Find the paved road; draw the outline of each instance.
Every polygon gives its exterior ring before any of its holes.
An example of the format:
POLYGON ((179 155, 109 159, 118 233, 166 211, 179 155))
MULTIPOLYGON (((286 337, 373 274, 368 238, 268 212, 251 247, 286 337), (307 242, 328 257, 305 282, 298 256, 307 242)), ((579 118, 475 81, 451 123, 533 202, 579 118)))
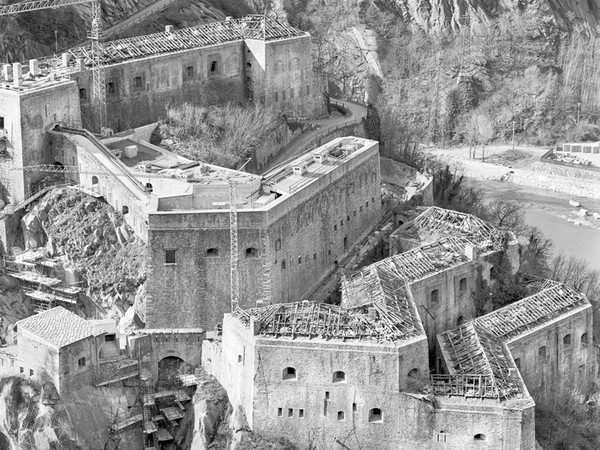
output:
POLYGON ((337 128, 356 123, 366 116, 367 110, 365 106, 343 100, 331 99, 333 103, 340 104, 349 110, 350 114, 346 116, 338 116, 315 120, 310 122, 318 128, 299 135, 289 142, 280 153, 263 168, 263 174, 269 171, 285 162, 306 152, 310 147, 311 142, 317 138, 332 132, 337 128))

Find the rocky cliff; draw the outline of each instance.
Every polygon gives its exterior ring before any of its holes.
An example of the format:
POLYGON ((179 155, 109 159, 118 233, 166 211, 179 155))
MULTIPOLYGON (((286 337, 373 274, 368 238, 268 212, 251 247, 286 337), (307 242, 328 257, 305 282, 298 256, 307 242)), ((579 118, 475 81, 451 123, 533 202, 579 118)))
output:
POLYGON ((428 31, 446 28, 456 29, 469 23, 475 22, 486 23, 509 11, 530 11, 542 17, 553 17, 558 25, 564 29, 571 29, 577 24, 581 24, 587 27, 593 28, 600 23, 600 0, 583 1, 561 0, 381 0, 381 4, 403 17, 406 21, 413 22, 428 31))

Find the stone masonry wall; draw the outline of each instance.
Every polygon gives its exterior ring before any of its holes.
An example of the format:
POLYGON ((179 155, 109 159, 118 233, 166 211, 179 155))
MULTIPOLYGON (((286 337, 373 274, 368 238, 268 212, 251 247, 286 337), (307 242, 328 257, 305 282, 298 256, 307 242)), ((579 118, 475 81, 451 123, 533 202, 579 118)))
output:
MULTIPOLYGON (((166 105, 187 102, 206 106, 241 101, 246 98, 245 85, 242 68, 243 54, 243 41, 233 42, 171 54, 154 56, 149 58, 124 62, 106 68, 108 127, 118 131, 155 122, 166 115, 166 105)), ((97 128, 97 121, 94 109, 95 101, 92 97, 93 88, 91 71, 84 71, 73 76, 79 86, 84 127, 97 128)))
POLYGON ((534 399, 538 403, 557 398, 561 393, 567 393, 571 390, 577 388, 585 390, 589 382, 593 381, 595 376, 595 350, 592 343, 592 308, 588 307, 526 334, 509 342, 509 348, 527 388, 534 399), (570 336, 570 343, 567 343, 566 336, 570 336))

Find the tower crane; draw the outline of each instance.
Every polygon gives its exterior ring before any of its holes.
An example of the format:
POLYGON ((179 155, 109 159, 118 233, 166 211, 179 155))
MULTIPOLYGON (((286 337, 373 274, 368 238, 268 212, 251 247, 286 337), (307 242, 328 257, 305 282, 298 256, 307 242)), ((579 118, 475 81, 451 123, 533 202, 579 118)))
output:
POLYGON ((106 126, 106 97, 105 74, 102 60, 103 48, 101 42, 103 35, 102 13, 101 0, 35 0, 33 1, 27 1, 4 6, 0 6, 0 16, 6 16, 26 12, 47 9, 54 9, 60 7, 86 3, 91 3, 91 25, 88 37, 92 43, 92 59, 93 91, 96 102, 96 112, 100 129, 106 126))

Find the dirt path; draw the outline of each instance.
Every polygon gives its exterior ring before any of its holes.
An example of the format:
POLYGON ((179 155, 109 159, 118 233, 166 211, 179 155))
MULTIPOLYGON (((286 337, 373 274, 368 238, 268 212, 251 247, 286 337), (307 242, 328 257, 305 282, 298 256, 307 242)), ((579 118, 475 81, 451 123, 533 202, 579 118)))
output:
POLYGON ((344 116, 338 116, 315 120, 310 122, 319 128, 317 128, 297 136, 285 146, 281 153, 267 164, 263 170, 263 174, 307 151, 307 147, 313 139, 331 132, 337 128, 352 124, 359 121, 366 116, 366 107, 358 104, 342 100, 332 99, 332 102, 340 104, 349 110, 351 114, 344 116))

